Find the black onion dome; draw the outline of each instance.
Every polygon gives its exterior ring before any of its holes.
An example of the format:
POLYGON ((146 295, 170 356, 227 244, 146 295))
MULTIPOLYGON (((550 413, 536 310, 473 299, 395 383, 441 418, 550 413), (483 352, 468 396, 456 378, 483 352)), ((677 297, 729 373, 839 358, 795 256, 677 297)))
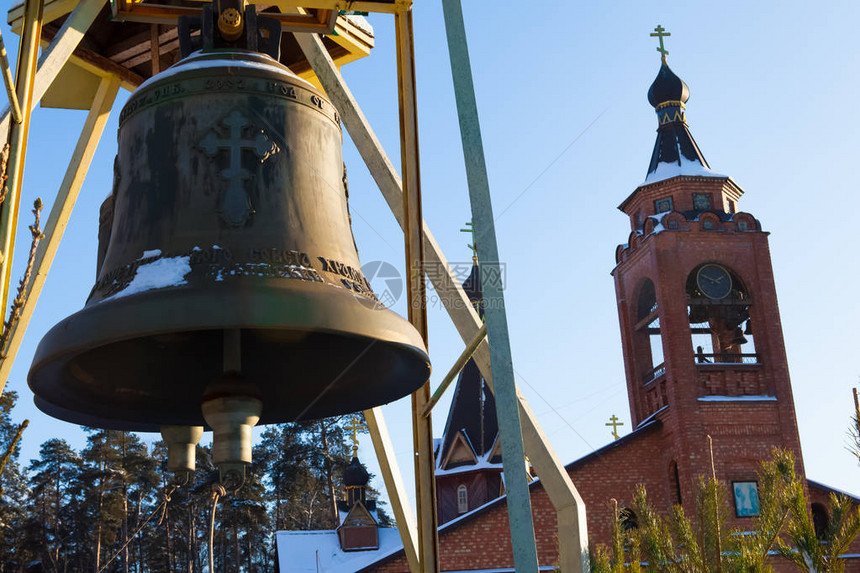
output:
POLYGON ((359 461, 357 457, 353 457, 349 465, 345 468, 343 477, 344 485, 352 487, 357 486, 366 486, 370 478, 370 476, 363 464, 359 461))
POLYGON ((654 107, 658 121, 657 137, 644 184, 648 184, 678 176, 726 177, 712 171, 692 135, 686 122, 685 103, 689 98, 689 87, 672 71, 664 60, 658 73, 648 92, 648 101, 654 107))
POLYGON ((648 93, 648 100, 651 105, 656 108, 661 104, 667 102, 681 102, 683 105, 689 98, 689 89, 685 82, 678 77, 669 67, 664 60, 656 78, 650 87, 648 93))

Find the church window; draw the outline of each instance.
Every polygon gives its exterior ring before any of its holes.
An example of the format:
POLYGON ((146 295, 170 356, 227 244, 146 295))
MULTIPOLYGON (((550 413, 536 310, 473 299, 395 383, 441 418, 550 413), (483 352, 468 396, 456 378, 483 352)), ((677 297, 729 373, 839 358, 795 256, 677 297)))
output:
POLYGON ((637 369, 641 374, 643 384, 648 384, 662 375, 664 371, 663 350, 658 309, 654 284, 650 279, 645 279, 641 285, 637 302, 637 316, 635 326, 636 331, 634 340, 635 348, 637 369))
POLYGON ((713 220, 709 218, 708 218, 703 221, 703 228, 706 230, 711 230, 715 229, 715 224, 713 220))
POLYGON ((740 231, 746 231, 748 230, 748 226, 747 221, 738 221, 737 225, 737 229, 740 231))
POLYGON ((676 505, 682 505, 682 498, 680 480, 678 468, 677 463, 673 461, 670 467, 671 478, 671 482, 674 488, 675 500, 676 505))
POLYGON ((732 482, 735 511, 737 517, 757 517, 760 513, 760 509, 757 482, 753 481, 732 482))
POLYGON ((671 197, 665 197, 654 201, 655 212, 659 214, 660 213, 671 211, 673 210, 673 201, 671 197))
POLYGON ((458 513, 464 513, 469 510, 468 505, 468 495, 467 486, 460 484, 457 490, 458 513))
POLYGON ((830 524, 830 518, 826 507, 820 503, 812 503, 811 508, 812 518, 814 530, 816 535, 819 539, 823 539, 826 534, 826 531, 830 524))

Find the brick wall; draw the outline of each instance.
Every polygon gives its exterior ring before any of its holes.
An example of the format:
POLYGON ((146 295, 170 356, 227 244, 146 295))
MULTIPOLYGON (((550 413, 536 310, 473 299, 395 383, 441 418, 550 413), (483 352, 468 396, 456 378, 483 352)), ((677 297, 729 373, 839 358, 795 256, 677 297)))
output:
MULTIPOLYGON (((671 471, 671 452, 664 446, 672 440, 663 424, 655 423, 568 466, 569 473, 586 505, 590 544, 610 544, 612 512, 609 499, 617 499, 619 509, 628 505, 638 484, 645 485, 651 503, 658 508, 668 509, 676 500, 671 471)), ((440 531, 439 539, 442 571, 462 571, 514 567, 507 514, 504 499, 488 505, 488 509, 447 526, 440 531)), ((551 566, 557 563, 557 544, 555 512, 545 492, 539 483, 531 487, 531 502, 540 566, 551 566)), ((409 569, 403 553, 363 571, 378 573, 408 573, 409 569)), ((809 485, 810 502, 827 504, 828 492, 820 487, 809 485)), ((731 517, 730 528, 746 529, 752 526, 752 518, 739 519, 731 517)), ((773 564, 778 573, 796 572, 794 566, 775 558, 773 564)), ((846 572, 860 573, 860 558, 846 561, 846 572)), ((683 505, 690 512, 694 511, 694 499, 683 499, 683 505)), ((849 553, 860 555, 860 539, 853 543, 849 553)), ((753 455, 754 449, 741 449, 743 454, 753 455)), ((758 462, 750 460, 751 472, 757 468, 758 462)))

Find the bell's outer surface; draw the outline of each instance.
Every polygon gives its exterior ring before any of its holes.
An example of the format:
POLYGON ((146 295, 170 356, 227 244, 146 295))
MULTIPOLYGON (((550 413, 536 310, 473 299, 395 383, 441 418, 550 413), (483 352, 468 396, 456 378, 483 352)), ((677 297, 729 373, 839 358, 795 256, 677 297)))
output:
POLYGON ((247 51, 197 52, 136 89, 121 113, 110 238, 97 280, 84 309, 57 324, 41 341, 28 377, 38 408, 60 419, 89 426, 138 431, 157 431, 160 425, 205 425, 200 406, 205 387, 223 376, 223 330, 241 329, 241 371, 249 392, 263 401, 261 424, 337 415, 383 404, 411 393, 429 378, 429 360, 421 337, 405 319, 379 305, 362 271, 352 236, 344 188, 339 117, 330 102, 316 89, 267 56, 247 51))

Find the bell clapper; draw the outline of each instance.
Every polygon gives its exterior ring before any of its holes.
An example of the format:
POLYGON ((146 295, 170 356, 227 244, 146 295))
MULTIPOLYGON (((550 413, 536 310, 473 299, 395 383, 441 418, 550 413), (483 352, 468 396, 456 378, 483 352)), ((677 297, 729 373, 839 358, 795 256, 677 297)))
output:
MULTIPOLYGON (((262 402, 257 398, 246 395, 226 395, 220 392, 241 389, 242 383, 229 383, 225 384, 216 383, 212 387, 214 396, 204 400, 202 407, 204 418, 213 431, 213 461, 219 469, 222 483, 227 484, 238 481, 238 486, 232 489, 238 489, 244 480, 244 469, 252 460, 252 428, 259 420, 262 409, 262 402)), ((231 377, 234 381, 239 377, 231 377)))
POLYGON ((168 448, 167 463, 168 470, 176 475, 178 485, 185 485, 190 479, 190 475, 195 471, 196 463, 196 446, 203 435, 203 426, 180 426, 166 425, 161 427, 161 435, 168 448))
POLYGON ((244 482, 245 466, 252 462, 252 428, 259 420, 262 409, 262 401, 256 397, 258 393, 256 387, 241 376, 241 329, 225 329, 224 334, 223 367, 225 376, 209 386, 204 394, 202 409, 204 418, 213 431, 213 461, 219 469, 221 482, 226 488, 234 491, 240 488, 244 482))

